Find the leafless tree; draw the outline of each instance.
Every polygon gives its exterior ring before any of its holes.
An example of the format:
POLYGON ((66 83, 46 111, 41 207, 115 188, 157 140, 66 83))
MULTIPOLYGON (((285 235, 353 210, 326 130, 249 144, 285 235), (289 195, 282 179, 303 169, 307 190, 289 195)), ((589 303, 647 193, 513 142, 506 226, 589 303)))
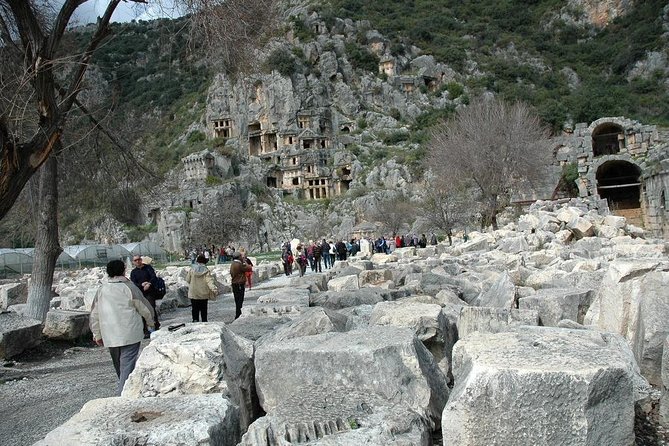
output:
POLYGON ((244 210, 237 196, 224 197, 217 194, 216 199, 204 204, 202 208, 194 217, 191 222, 189 241, 192 245, 203 246, 219 245, 231 242, 236 242, 241 235, 245 235, 245 229, 243 225, 244 210))
MULTIPOLYGON (((58 196, 58 164, 57 156, 64 146, 63 137, 67 132, 75 109, 88 117, 92 126, 102 128, 101 124, 78 99, 92 56, 111 32, 110 23, 113 14, 122 0, 110 0, 103 15, 99 17, 89 40, 80 51, 73 51, 65 45, 66 30, 73 22, 76 11, 89 0, 65 0, 61 2, 46 0, 0 0, 0 220, 6 215, 31 177, 44 165, 40 179, 35 258, 27 311, 30 316, 41 320, 45 319, 51 292, 52 277, 56 259, 61 250, 58 240, 57 214, 58 196)), ((247 45, 258 41, 263 32, 273 27, 269 20, 261 27, 258 22, 273 16, 275 0, 179 0, 193 19, 194 29, 202 30, 207 48, 226 48, 234 41, 234 50, 224 50, 229 61, 246 49, 247 45), (214 38, 224 35, 226 39, 222 42, 214 38)), ((148 4, 150 0, 129 0, 135 3, 148 4)), ((107 131, 107 136, 114 141, 114 135, 107 131)))
POLYGON ((452 245, 452 232, 457 226, 465 224, 471 220, 476 210, 472 206, 470 198, 470 191, 464 189, 458 190, 446 183, 440 178, 430 178, 430 187, 426 188, 425 195, 419 208, 422 216, 431 229, 437 229, 443 231, 448 238, 449 241, 452 245))
POLYGON ((543 176, 552 156, 548 140, 549 132, 527 105, 520 103, 509 104, 501 100, 481 98, 467 107, 460 110, 454 118, 437 127, 432 134, 427 165, 449 187, 445 190, 461 189, 471 187, 478 192, 478 196, 472 197, 472 208, 476 204, 481 207, 481 227, 491 226, 497 227, 496 215, 508 202, 512 190, 520 180, 535 182, 543 176))
POLYGON ((389 234, 398 234, 406 227, 410 227, 416 218, 417 212, 417 207, 416 203, 412 203, 406 196, 399 194, 396 196, 390 196, 380 201, 367 217, 381 223, 383 230, 389 234))

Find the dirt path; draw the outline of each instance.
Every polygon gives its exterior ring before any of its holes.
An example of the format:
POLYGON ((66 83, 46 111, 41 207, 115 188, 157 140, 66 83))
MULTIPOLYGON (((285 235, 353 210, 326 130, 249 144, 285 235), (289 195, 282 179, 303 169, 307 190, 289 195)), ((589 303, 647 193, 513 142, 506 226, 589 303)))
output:
MULTIPOLYGON (((39 347, 23 353, 9 361, 5 361, 0 369, 0 446, 24 446, 33 444, 79 411, 86 402, 93 399, 114 396, 116 377, 107 349, 93 346, 92 342, 77 346, 63 343, 43 342, 39 347)), ((231 322, 234 317, 234 301, 230 293, 209 305, 209 321, 231 322)), ((284 286, 289 278, 282 276, 260 284, 247 292, 245 303, 251 304, 270 289, 279 286, 284 286)), ((190 308, 179 308, 161 316, 161 323, 166 327, 171 324, 191 321, 190 308)))

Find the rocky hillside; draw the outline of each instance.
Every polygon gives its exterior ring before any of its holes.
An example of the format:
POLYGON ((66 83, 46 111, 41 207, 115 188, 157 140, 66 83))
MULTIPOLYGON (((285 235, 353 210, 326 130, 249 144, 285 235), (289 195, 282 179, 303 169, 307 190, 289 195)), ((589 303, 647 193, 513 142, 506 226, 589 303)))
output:
MULTIPOLYGON (((399 196, 414 201, 424 192, 422 163, 430 126, 482 93, 530 102, 554 131, 603 116, 622 115, 648 123, 669 123, 666 39, 669 26, 669 8, 658 1, 540 1, 527 5, 518 1, 438 2, 427 0, 375 2, 332 0, 325 2, 285 1, 280 32, 257 53, 257 72, 231 77, 224 68, 189 51, 183 22, 165 20, 116 25, 116 34, 95 57, 88 86, 94 86, 100 110, 111 110, 108 126, 125 136, 137 159, 159 175, 155 177, 130 171, 121 192, 102 196, 96 193, 111 181, 95 172, 83 171, 90 187, 80 187, 82 168, 62 175, 63 201, 61 223, 66 244, 88 239, 107 240, 137 239, 156 229, 156 220, 147 217, 153 207, 172 210, 183 207, 184 199, 235 195, 264 222, 249 239, 266 232, 273 243, 296 232, 318 236, 325 226, 336 236, 347 234, 361 221, 373 220, 374 209, 399 196), (289 125, 299 109, 321 110, 329 117, 333 130, 351 132, 336 138, 330 170, 346 163, 352 166, 350 190, 341 197, 309 203, 291 201, 265 187, 266 168, 248 155, 248 147, 240 141, 221 141, 211 136, 210 122, 223 112, 233 115, 260 117, 260 110, 270 110, 271 119, 289 125), (181 157, 207 148, 229 158, 233 175, 213 183, 192 185, 207 190, 183 192, 181 157), (248 93, 259 85, 272 104, 250 105, 248 93)), ((178 222, 176 228, 164 226, 162 235, 177 229, 177 241, 187 238, 190 224, 199 218, 198 211, 180 209, 181 214, 166 217, 178 222)), ((0 230, 7 244, 30 245, 31 236, 24 233, 19 238, 3 224, 0 230)), ((91 31, 82 28, 73 33, 73 40, 91 31)), ((419 220, 406 230, 420 230, 419 220)))

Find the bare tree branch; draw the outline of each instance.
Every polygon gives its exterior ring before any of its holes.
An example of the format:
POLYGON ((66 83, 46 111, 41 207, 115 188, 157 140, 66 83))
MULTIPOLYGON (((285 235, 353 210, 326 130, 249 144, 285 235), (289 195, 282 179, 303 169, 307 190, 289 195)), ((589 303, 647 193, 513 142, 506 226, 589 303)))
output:
POLYGON ((479 191, 478 202, 482 203, 483 225, 491 224, 496 228, 496 216, 502 206, 507 203, 513 188, 521 179, 532 181, 540 179, 551 159, 549 132, 527 106, 521 103, 509 104, 496 99, 481 99, 462 110, 450 121, 436 128, 432 135, 430 146, 431 150, 427 166, 436 174, 442 178, 452 191, 474 185, 479 191))

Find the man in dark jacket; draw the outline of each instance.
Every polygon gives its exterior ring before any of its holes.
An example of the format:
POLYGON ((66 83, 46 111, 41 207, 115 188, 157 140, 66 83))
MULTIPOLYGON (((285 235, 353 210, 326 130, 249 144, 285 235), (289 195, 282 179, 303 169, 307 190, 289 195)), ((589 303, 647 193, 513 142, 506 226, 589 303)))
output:
POLYGON ((235 319, 239 318, 244 299, 246 279, 245 272, 253 269, 241 260, 241 252, 235 251, 232 255, 232 262, 230 267, 231 281, 231 285, 235 301, 236 308, 235 319))
MULTIPOLYGON (((150 265, 144 264, 141 256, 137 255, 132 257, 135 268, 131 271, 130 280, 138 287, 153 309, 155 322, 155 330, 159 329, 160 325, 156 310, 156 301, 155 290, 153 285, 156 275, 154 268, 150 265)), ((145 326, 145 337, 148 333, 145 326)))
POLYGON ((321 245, 316 241, 313 245, 312 251, 314 264, 314 271, 318 272, 322 272, 321 262, 322 250, 321 245))

